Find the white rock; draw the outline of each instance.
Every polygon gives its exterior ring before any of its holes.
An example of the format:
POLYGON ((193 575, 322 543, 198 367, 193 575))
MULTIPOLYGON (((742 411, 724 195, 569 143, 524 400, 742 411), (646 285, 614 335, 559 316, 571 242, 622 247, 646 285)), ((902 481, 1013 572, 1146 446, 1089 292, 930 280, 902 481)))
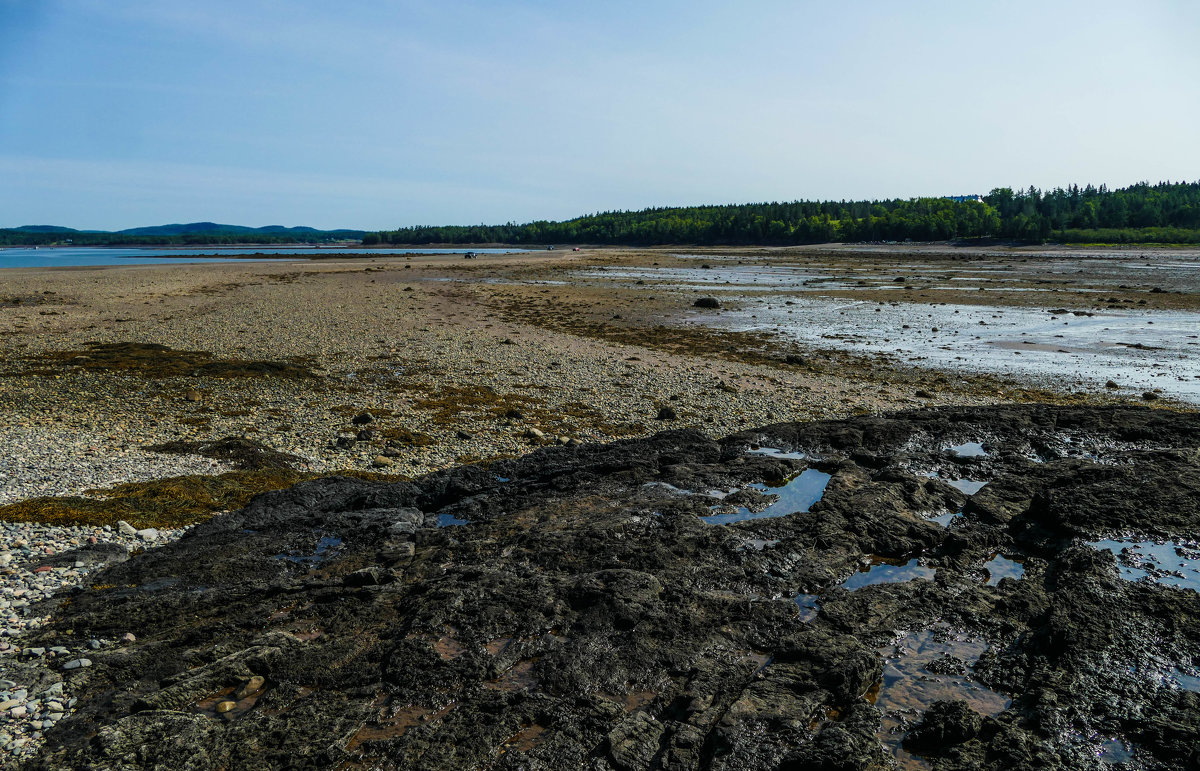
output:
POLYGON ((136 535, 145 541, 153 541, 157 539, 159 535, 159 531, 155 528, 148 528, 136 531, 136 535))
POLYGON ((118 531, 123 535, 130 536, 134 536, 138 534, 138 530, 124 520, 120 520, 117 524, 118 531))

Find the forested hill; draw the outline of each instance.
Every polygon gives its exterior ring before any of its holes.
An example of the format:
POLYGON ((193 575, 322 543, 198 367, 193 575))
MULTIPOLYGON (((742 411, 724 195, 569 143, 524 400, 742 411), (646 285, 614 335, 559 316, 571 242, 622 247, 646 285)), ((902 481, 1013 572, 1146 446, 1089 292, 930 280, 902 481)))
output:
POLYGON ((26 226, 0 230, 0 245, 24 245, 69 244, 77 246, 114 245, 136 246, 147 245, 286 244, 315 243, 358 240, 364 236, 364 230, 319 230, 309 227, 290 227, 278 226, 250 227, 204 222, 135 228, 113 232, 105 231, 82 231, 60 226, 26 226))
POLYGON ((364 244, 495 243, 526 244, 571 243, 646 245, 660 244, 777 245, 849 241, 902 240, 926 241, 959 238, 994 237, 1031 241, 1200 243, 1200 182, 1190 183, 1144 183, 1121 189, 1070 186, 1049 191, 994 189, 980 201, 925 198, 903 200, 769 203, 663 208, 593 214, 561 222, 543 221, 493 226, 421 226, 366 234, 364 244))

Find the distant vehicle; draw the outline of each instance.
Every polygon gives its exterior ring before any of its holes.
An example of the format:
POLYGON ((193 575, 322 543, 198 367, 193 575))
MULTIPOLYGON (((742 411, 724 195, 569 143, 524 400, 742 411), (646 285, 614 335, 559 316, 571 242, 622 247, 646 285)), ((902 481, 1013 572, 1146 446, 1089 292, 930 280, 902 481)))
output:
POLYGON ((477 253, 472 251, 464 253, 464 259, 473 259, 478 257, 477 253))
POLYGON ((550 246, 548 246, 547 249, 548 251, 552 251, 556 249, 556 247, 552 245, 550 246))
POLYGON ((581 251, 580 247, 574 247, 572 251, 577 252, 581 251))

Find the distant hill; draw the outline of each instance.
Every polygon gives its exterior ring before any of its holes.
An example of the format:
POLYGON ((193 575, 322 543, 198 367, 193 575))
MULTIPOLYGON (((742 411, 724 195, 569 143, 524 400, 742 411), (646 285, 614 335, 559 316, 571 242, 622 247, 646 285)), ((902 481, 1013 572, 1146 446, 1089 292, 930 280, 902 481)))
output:
POLYGON ((208 234, 254 234, 291 236, 301 239, 324 239, 361 238, 365 231, 343 229, 324 231, 305 226, 289 227, 274 225, 259 227, 253 227, 205 222, 173 224, 126 229, 115 232, 121 235, 146 236, 174 236, 208 234))
POLYGON ((15 228, 13 230, 32 233, 76 233, 81 231, 70 228, 57 226, 43 225, 28 225, 15 228))
POLYGON ((154 245, 185 244, 192 245, 237 243, 270 244, 305 243, 356 240, 361 240, 366 231, 348 229, 322 230, 304 226, 289 227, 278 225, 252 227, 206 222, 195 222, 133 228, 117 231, 79 230, 67 227, 48 225, 29 225, 8 229, 0 229, 0 245, 35 244, 57 243, 68 240, 77 245, 154 245))

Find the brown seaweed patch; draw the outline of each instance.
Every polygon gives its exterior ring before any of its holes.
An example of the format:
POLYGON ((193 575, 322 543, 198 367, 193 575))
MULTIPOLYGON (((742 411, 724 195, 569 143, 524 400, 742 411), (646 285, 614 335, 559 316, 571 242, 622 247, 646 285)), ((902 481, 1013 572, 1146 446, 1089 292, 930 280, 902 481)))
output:
POLYGON ((85 343, 86 350, 50 352, 42 355, 42 361, 54 365, 101 371, 119 371, 151 378, 160 378, 182 376, 197 376, 231 378, 242 377, 310 378, 316 375, 301 363, 217 358, 211 352, 178 350, 159 344, 131 342, 107 343, 85 343))
POLYGON ((241 437, 225 437, 210 441, 186 441, 178 440, 145 447, 150 451, 169 454, 193 454, 224 461, 242 470, 288 469, 304 460, 300 457, 275 450, 259 442, 241 437))
POLYGON ((301 480, 303 475, 289 469, 263 469, 252 471, 239 471, 216 475, 197 475, 174 477, 146 482, 126 483, 102 490, 89 490, 85 496, 39 497, 0 506, 0 521, 44 523, 58 525, 92 526, 115 525, 121 519, 136 527, 176 528, 205 520, 218 512, 241 508, 254 496, 266 491, 285 488, 301 480))

